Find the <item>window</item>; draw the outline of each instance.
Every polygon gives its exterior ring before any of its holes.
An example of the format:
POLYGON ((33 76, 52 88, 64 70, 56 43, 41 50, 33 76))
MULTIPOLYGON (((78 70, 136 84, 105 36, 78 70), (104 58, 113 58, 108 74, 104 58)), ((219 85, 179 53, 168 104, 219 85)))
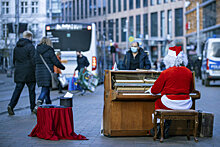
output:
POLYGON ((161 27, 160 25, 161 31, 161 37, 164 37, 165 33, 165 15, 164 11, 161 11, 161 16, 160 14, 161 19, 160 17, 161 27))
POLYGON ((129 0, 129 9, 132 10, 133 8, 133 0, 129 0))
POLYGON ((114 37, 113 31, 114 27, 113 29, 113 23, 114 25, 113 19, 109 20, 108 21, 108 38, 109 40, 113 40, 113 35, 114 37))
POLYGON ((108 0, 108 12, 110 15, 111 11, 111 0, 108 0))
POLYGON ((73 0, 73 20, 75 20, 75 0, 73 0))
POLYGON ((81 0, 81 19, 83 19, 83 10, 84 12, 83 7, 83 0, 81 0))
POLYGON ((168 14, 167 18, 168 16, 167 23, 167 30, 168 28, 167 32, 168 30, 167 35, 168 33, 171 37, 172 33, 172 10, 168 10, 168 14))
POLYGON ((3 32, 2 36, 5 38, 7 34, 7 24, 2 24, 2 34, 3 32))
POLYGON ((121 0, 118 0, 118 12, 121 12, 121 0))
POLYGON ((161 4, 161 0, 157 0, 157 4, 161 4))
POLYGON ((92 15, 92 0, 89 0, 89 14, 91 18, 92 15))
POLYGON ((106 0, 103 0, 103 15, 107 14, 106 13, 106 0))
POLYGON ((171 0, 171 2, 175 2, 177 0, 171 0))
POLYGON ((133 35, 134 31, 133 18, 133 16, 130 16, 129 19, 129 36, 133 36, 134 34, 133 35))
POLYGON ((77 0, 77 20, 79 20, 79 0, 77 0))
POLYGON ((98 15, 101 16, 101 0, 99 0, 98 3, 98 15))
POLYGON ((7 0, 6 2, 2 2, 2 14, 9 14, 9 2, 7 0))
POLYGON ((106 26, 106 21, 103 21, 103 34, 105 37, 105 41, 107 39, 106 26))
POLYGON ((62 15, 61 13, 62 17, 62 21, 64 21, 64 3, 61 3, 61 11, 62 15))
POLYGON ((69 21, 72 21, 72 1, 69 1, 69 21))
POLYGON ((32 13, 38 13, 38 1, 32 1, 32 13))
POLYGON ((116 42, 119 42, 119 21, 120 20, 116 19, 116 42))
POLYGON ((21 10, 20 9, 21 14, 27 14, 28 12, 28 2, 26 1, 21 1, 20 5, 21 4, 20 8, 21 10))
POLYGON ((143 6, 146 7, 148 6, 148 0, 143 0, 143 6))
POLYGON ((136 8, 140 8, 140 0, 136 0, 136 8))
POLYGON ((183 8, 178 8, 180 9, 175 9, 175 36, 183 36, 183 8))
POLYGON ((96 0, 94 0, 94 4, 93 9, 94 7, 93 12, 94 10, 94 15, 95 17, 97 13, 95 12, 97 11, 96 8, 96 0))
POLYGON ((68 2, 66 2, 65 5, 65 21, 68 21, 68 2))
POLYGON ((155 0, 151 0, 150 3, 151 1, 151 6, 155 5, 155 0))
POLYGON ((38 34, 38 29, 39 31, 38 24, 32 24, 31 26, 31 30, 34 34, 38 34))
POLYGON ((213 2, 207 5, 203 8, 203 28, 207 28, 215 25, 216 24, 216 20, 219 20, 217 19, 216 8, 216 2, 213 2))
POLYGON ((121 18, 121 42, 125 42, 126 40, 126 18, 121 18))
MULTIPOLYGON (((88 16, 88 13, 87 15, 88 11, 88 2, 89 1, 85 0, 85 18, 89 17, 88 16)), ((75 10, 74 8, 73 10, 75 10)))
POLYGON ((144 28, 144 36, 146 39, 146 35, 148 35, 148 14, 144 14, 143 18, 144 28))
POLYGON ((164 0, 164 3, 168 3, 168 0, 164 0))
POLYGON ((116 0, 113 0, 113 13, 117 12, 116 11, 116 0))
POLYGON ((140 28, 141 28, 140 25, 141 20, 140 15, 137 15, 136 18, 136 37, 139 38, 140 38, 140 33, 141 35, 140 28))
POLYGON ((102 37, 101 28, 101 22, 99 20, 98 25, 98 37, 100 41, 102 37))
POLYGON ((124 7, 124 11, 128 10, 127 9, 127 0, 124 0, 123 7, 124 7))
POLYGON ((153 37, 157 37, 158 35, 158 25, 157 12, 153 13, 151 13, 151 36, 153 37))

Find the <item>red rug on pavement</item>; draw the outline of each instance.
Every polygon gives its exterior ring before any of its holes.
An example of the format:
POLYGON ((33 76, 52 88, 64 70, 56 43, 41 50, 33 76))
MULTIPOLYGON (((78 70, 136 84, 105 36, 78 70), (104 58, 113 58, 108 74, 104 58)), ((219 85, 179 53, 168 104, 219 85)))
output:
POLYGON ((73 122, 73 114, 72 109, 71 107, 67 108, 41 108, 39 107, 37 111, 37 124, 30 134, 30 135, 27 136, 34 137, 38 137, 43 139, 52 140, 66 139, 73 140, 86 140, 88 139, 84 136, 79 134, 78 136, 74 131, 73 122))

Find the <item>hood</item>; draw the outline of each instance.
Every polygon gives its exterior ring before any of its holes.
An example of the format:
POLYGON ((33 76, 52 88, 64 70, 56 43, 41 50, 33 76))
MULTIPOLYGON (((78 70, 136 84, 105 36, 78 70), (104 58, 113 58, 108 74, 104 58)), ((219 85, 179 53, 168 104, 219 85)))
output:
POLYGON ((31 41, 30 40, 25 38, 21 38, 21 40, 20 38, 16 45, 18 47, 23 47, 28 44, 33 42, 31 41))
POLYGON ((39 54, 43 54, 44 53, 50 49, 51 49, 53 48, 45 44, 41 44, 37 46, 37 51, 39 54))

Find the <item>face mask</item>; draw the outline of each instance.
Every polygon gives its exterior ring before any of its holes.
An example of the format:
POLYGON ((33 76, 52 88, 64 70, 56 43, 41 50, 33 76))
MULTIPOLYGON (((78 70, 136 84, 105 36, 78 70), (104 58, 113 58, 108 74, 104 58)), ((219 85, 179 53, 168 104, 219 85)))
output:
POLYGON ((137 47, 131 47, 131 51, 134 53, 136 53, 138 49, 137 47))

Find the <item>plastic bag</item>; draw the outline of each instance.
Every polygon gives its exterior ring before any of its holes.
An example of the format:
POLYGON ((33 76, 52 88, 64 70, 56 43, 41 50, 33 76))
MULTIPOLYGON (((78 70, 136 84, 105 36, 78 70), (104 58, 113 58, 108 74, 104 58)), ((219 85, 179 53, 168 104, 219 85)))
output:
POLYGON ((68 82, 65 76, 64 75, 60 75, 58 78, 61 84, 61 85, 63 88, 67 86, 68 84, 68 82))

